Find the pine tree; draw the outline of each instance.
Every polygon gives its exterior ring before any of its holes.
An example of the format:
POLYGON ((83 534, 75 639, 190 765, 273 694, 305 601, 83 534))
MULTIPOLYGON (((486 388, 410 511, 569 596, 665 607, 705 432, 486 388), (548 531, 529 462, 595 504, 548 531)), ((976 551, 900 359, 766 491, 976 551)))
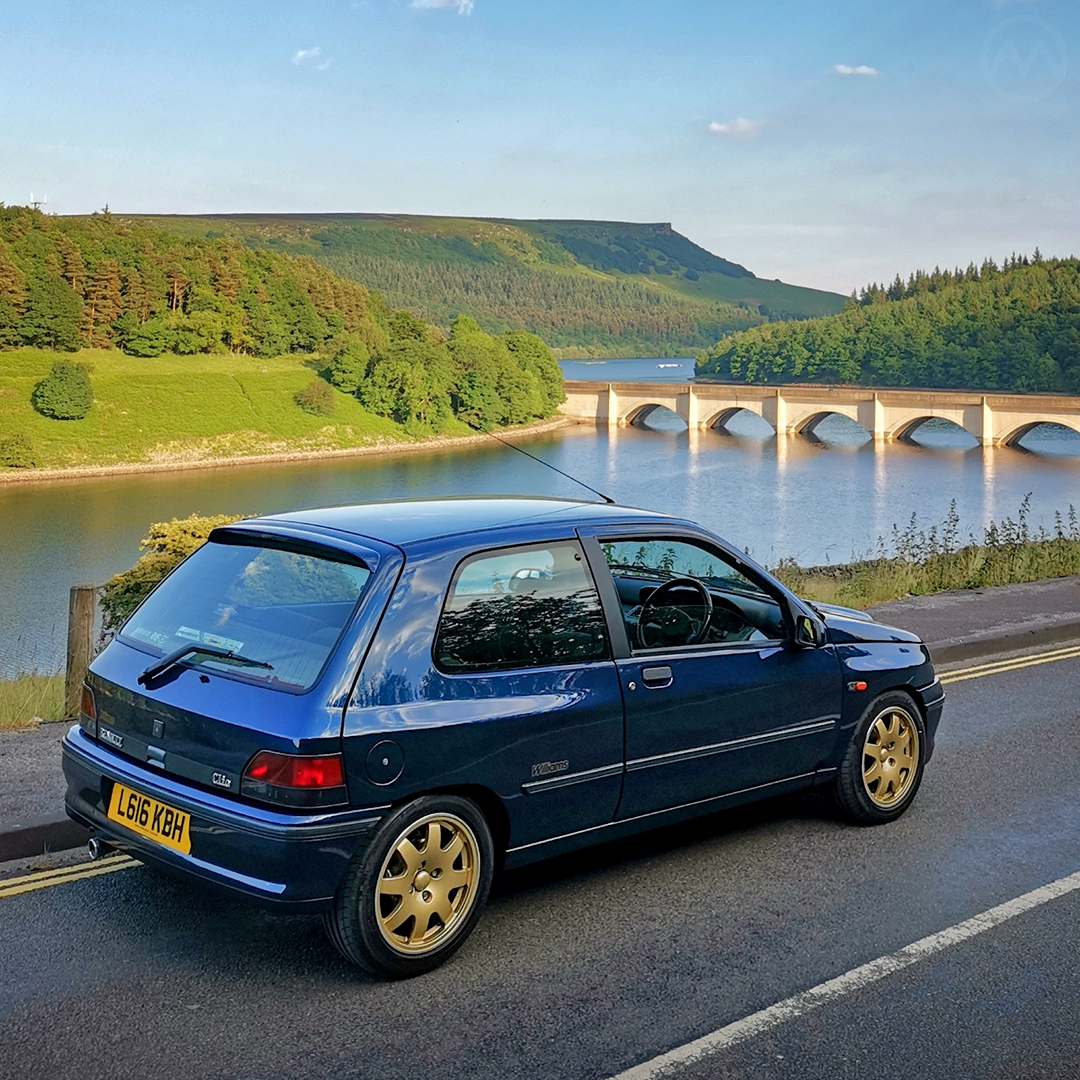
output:
POLYGON ((190 279, 179 261, 171 261, 165 271, 169 289, 168 300, 168 307, 170 311, 177 311, 182 309, 190 279))
POLYGON ((0 241, 0 298, 6 299, 16 313, 20 315, 24 309, 26 297, 26 284, 25 277, 13 261, 7 249, 7 245, 0 241))
POLYGON ((95 268, 87 288, 80 335, 84 343, 91 347, 104 347, 110 344, 112 323, 119 317, 123 309, 123 299, 119 264, 117 259, 102 259, 95 268))
POLYGON ((212 274, 212 282, 214 290, 230 301, 235 301, 245 285, 245 280, 238 256, 238 246, 234 241, 230 241, 214 264, 212 274))
POLYGON ((70 238, 61 233, 56 241, 61 261, 61 275, 76 293, 82 294, 84 290, 86 271, 80 250, 70 238))

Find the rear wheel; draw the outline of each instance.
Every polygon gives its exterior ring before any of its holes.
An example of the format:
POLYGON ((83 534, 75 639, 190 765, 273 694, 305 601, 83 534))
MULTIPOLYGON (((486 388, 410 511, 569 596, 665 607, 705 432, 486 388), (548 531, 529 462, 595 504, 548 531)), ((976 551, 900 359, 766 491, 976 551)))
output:
POLYGON ((332 941, 346 958, 373 974, 396 979, 426 973, 445 961, 462 945, 480 917, 490 889, 494 862, 494 848, 490 830, 481 811, 469 800, 459 796, 424 796, 396 810, 382 823, 366 848, 354 857, 324 924, 332 941))
POLYGON ((902 691, 893 691, 880 696, 870 703, 857 724, 838 774, 835 789, 838 804, 847 817, 856 823, 869 825, 886 823, 899 817, 912 802, 921 782, 924 760, 925 731, 920 711, 910 696, 902 691))

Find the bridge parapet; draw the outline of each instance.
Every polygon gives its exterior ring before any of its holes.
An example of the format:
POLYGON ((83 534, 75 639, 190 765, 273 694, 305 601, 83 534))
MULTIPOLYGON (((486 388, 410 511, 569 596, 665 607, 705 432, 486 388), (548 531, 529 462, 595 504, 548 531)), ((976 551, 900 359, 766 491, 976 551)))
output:
POLYGON ((764 418, 779 435, 812 434, 819 421, 831 413, 847 416, 862 426, 876 442, 908 438, 925 420, 936 417, 948 420, 967 431, 982 445, 1002 445, 1013 442, 1039 423, 1058 423, 1080 433, 1080 396, 984 394, 967 391, 905 390, 844 386, 794 385, 771 386, 711 383, 584 382, 566 381, 563 414, 610 428, 635 423, 659 406, 672 410, 693 429, 722 426, 738 411, 746 410, 764 418))

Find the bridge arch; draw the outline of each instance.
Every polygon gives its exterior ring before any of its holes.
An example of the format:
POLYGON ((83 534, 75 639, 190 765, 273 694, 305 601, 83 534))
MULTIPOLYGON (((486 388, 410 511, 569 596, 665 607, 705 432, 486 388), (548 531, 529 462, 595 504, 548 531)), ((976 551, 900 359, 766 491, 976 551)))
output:
POLYGON ((861 424, 856 410, 829 409, 815 413, 793 427, 796 433, 812 441, 821 441, 817 433, 818 426, 829 417, 838 416, 851 421, 862 430, 868 439, 873 436, 861 424))
POLYGON ((711 416, 707 415, 701 425, 729 435, 728 424, 740 414, 745 413, 758 418, 775 433, 775 428, 768 420, 763 417, 761 410, 741 405, 736 406, 726 406, 715 412, 711 416))
POLYGON ((1050 419, 1040 420, 1019 425, 999 440, 1000 445, 1016 447, 1024 437, 1032 431, 1044 425, 1052 425, 1066 428, 1080 434, 1080 419, 1063 416, 1050 419))
POLYGON ((928 414, 909 419, 896 426, 888 436, 890 440, 908 443, 915 441, 915 435, 929 420, 942 420, 964 432, 977 441, 979 436, 967 428, 961 420, 949 417, 935 416, 928 414))
POLYGON ((850 404, 830 401, 826 404, 809 404, 801 406, 789 406, 787 412, 787 429, 798 434, 812 436, 817 425, 829 415, 837 415, 845 417, 858 424, 860 420, 858 405, 854 403, 850 404))
POLYGON ((977 441, 981 441, 982 432, 977 427, 978 419, 970 414, 971 410, 959 410, 951 416, 938 411, 933 413, 918 413, 912 412, 897 419, 893 419, 886 430, 885 436, 888 441, 912 442, 917 431, 930 420, 942 420, 960 429, 977 441))
POLYGON ((658 419, 662 416, 676 419, 685 426, 685 419, 668 405, 656 402, 651 403, 639 404, 630 409, 619 422, 624 425, 640 427, 647 427, 649 419, 656 414, 658 419))

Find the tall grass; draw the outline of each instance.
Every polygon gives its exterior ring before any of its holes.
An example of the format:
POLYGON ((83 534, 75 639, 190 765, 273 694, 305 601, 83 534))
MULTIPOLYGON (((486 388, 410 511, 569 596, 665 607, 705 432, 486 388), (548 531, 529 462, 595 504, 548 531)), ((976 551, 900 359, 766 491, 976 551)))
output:
POLYGON ((971 589, 1048 579, 1080 574, 1080 524, 1075 508, 1070 504, 1067 514, 1055 513, 1053 529, 1030 528, 1030 493, 1023 499, 1016 517, 987 525, 980 538, 971 533, 963 537, 954 500, 944 521, 928 530, 918 529, 914 513, 905 529, 895 526, 889 539, 880 538, 873 556, 840 565, 801 567, 792 560, 782 560, 774 572, 791 590, 811 600, 863 607, 903 597, 954 589, 971 589))
POLYGON ((7 680, 0 680, 0 730, 31 726, 39 720, 53 721, 62 719, 64 710, 64 674, 47 675, 32 671, 7 680))

